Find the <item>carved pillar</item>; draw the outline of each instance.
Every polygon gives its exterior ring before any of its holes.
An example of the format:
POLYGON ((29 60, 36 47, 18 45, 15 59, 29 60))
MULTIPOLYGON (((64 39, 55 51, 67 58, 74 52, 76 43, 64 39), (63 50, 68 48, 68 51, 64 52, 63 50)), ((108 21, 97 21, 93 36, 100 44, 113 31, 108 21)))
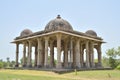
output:
POLYGON ((80 68, 81 67, 80 60, 80 40, 78 38, 76 41, 76 68, 80 68))
POLYGON ((56 68, 59 68, 57 69, 62 68, 61 61, 61 34, 57 34, 57 63, 56 68))
POLYGON ((24 41, 23 46, 23 67, 27 66, 26 65, 26 43, 24 41))
POLYGON ((42 67, 44 67, 45 57, 45 42, 43 40, 42 45, 42 58, 41 56, 42 67))
POLYGON ((70 43, 70 65, 71 63, 70 67, 72 68, 73 60, 73 38, 71 38, 70 43))
POLYGON ((80 59, 81 67, 83 67, 83 48, 81 43, 80 45, 80 59))
POLYGON ((92 66, 91 63, 92 59, 90 58, 92 58, 91 49, 91 44, 90 41, 88 47, 89 45, 89 60, 90 68, 92 66))
POLYGON ((89 41, 86 41, 86 67, 89 68, 90 67, 89 58, 89 41))
POLYGON ((76 68, 76 53, 75 55, 76 51, 75 43, 74 41, 73 50, 73 68, 76 68))
POLYGON ((37 65, 37 60, 38 54, 37 49, 38 51, 37 47, 38 48, 36 44, 35 49, 35 58, 34 67, 38 66, 37 65))
POLYGON ((29 39, 28 44, 28 61, 27 65, 28 67, 32 67, 31 57, 32 49, 32 43, 29 39))
POLYGON ((15 67, 19 67, 18 58, 19 60, 19 43, 16 43, 16 62, 15 67))
POLYGON ((91 56, 91 66, 94 67, 95 67, 94 58, 94 43, 92 42, 90 42, 90 46, 91 56))
POLYGON ((53 42, 55 41, 51 40, 50 43, 50 67, 53 67, 54 65, 54 47, 53 42))
POLYGON ((85 66, 84 55, 84 47, 82 45, 82 58, 83 68, 85 66))
POLYGON ((63 41, 65 42, 64 45, 65 43, 64 48, 65 61, 64 66, 66 68, 68 68, 68 45, 67 47, 68 41, 67 40, 63 41))
POLYGON ((37 65, 38 69, 40 67, 42 67, 42 59, 41 61, 42 55, 42 43, 40 38, 37 39, 38 43, 38 54, 37 58, 38 57, 37 61, 37 65))
POLYGON ((101 43, 99 43, 98 46, 97 50, 98 54, 98 66, 101 67, 102 67, 101 60, 102 55, 101 48, 101 43))
POLYGON ((48 42, 49 38, 47 37, 45 37, 45 59, 44 66, 47 67, 48 67, 48 42))

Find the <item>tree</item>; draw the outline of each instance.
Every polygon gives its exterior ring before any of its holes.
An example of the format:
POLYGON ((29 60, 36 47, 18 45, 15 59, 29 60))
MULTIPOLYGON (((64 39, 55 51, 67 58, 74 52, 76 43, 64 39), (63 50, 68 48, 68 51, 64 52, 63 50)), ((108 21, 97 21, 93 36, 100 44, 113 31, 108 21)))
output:
POLYGON ((108 58, 104 56, 103 55, 102 61, 102 65, 105 67, 109 67, 110 66, 109 63, 109 58, 108 58))
POLYGON ((0 69, 3 68, 3 62, 0 61, 0 69))
POLYGON ((10 62, 10 58, 8 57, 6 58, 7 62, 10 62))
POLYGON ((9 66, 12 67, 14 67, 15 63, 15 61, 11 61, 9 66))
MULTIPOLYGON (((23 58, 21 58, 20 61, 21 64, 23 64, 23 58)), ((27 62, 27 57, 25 57, 25 62, 27 62)))
POLYGON ((120 57, 120 47, 119 47, 116 49, 112 48, 107 50, 106 53, 108 57, 110 67, 114 68, 117 67, 118 64, 119 66, 120 62, 118 58, 117 60, 118 56, 120 57))
POLYGON ((112 49, 108 49, 106 53, 107 55, 108 56, 114 58, 116 58, 117 52, 113 47, 112 49))
POLYGON ((116 68, 116 69, 120 70, 120 63, 116 68))
POLYGON ((9 67, 10 62, 10 58, 8 57, 6 58, 7 62, 7 67, 9 67))
POLYGON ((120 58, 120 45, 117 49, 117 54, 120 58))
POLYGON ((1 60, 0 58, 0 62, 3 62, 2 58, 1 60))
POLYGON ((115 68, 117 67, 116 60, 111 57, 109 57, 109 63, 110 67, 115 68))

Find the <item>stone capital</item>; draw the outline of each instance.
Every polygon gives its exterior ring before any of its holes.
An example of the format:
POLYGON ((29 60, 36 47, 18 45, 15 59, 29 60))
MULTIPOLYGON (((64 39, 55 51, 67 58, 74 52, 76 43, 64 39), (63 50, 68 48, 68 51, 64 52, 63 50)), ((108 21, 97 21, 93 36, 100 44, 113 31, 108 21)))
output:
POLYGON ((68 42, 68 38, 66 38, 65 40, 64 38, 64 43, 67 44, 68 42))
POLYGON ((36 37, 37 41, 41 40, 41 38, 37 38, 36 37))
POLYGON ((54 40, 50 40, 50 44, 53 44, 54 40))
POLYGON ((45 40, 49 40, 49 37, 47 36, 44 37, 45 40))
POLYGON ((27 40, 29 45, 30 44, 33 42, 31 40, 27 40))
POLYGON ((61 38, 61 34, 56 34, 57 39, 58 38, 61 38))
POLYGON ((28 42, 24 41, 21 43, 26 45, 27 43, 28 42))

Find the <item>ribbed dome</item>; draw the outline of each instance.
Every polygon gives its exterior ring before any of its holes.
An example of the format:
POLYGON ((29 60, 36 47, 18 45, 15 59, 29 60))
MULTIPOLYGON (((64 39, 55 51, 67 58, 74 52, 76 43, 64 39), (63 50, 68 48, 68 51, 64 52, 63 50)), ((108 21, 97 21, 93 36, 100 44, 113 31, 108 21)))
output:
POLYGON ((70 26, 69 22, 61 18, 59 14, 56 19, 52 20, 46 25, 45 30, 46 31, 51 31, 58 30, 62 30, 73 31, 73 29, 71 25, 70 26))
POLYGON ((32 31, 28 29, 25 29, 21 32, 20 37, 26 36, 33 33, 32 31))
POLYGON ((92 30, 89 30, 85 32, 86 34, 97 37, 97 33, 96 32, 92 30))

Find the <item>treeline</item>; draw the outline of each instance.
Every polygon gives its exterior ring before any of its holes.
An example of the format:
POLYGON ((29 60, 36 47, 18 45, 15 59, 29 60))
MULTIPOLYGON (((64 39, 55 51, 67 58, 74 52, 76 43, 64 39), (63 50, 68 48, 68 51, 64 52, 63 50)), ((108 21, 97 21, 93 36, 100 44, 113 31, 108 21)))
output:
POLYGON ((14 67, 15 63, 15 61, 10 61, 10 58, 8 57, 7 56, 6 61, 2 61, 4 60, 0 59, 0 68, 9 68, 14 67))

